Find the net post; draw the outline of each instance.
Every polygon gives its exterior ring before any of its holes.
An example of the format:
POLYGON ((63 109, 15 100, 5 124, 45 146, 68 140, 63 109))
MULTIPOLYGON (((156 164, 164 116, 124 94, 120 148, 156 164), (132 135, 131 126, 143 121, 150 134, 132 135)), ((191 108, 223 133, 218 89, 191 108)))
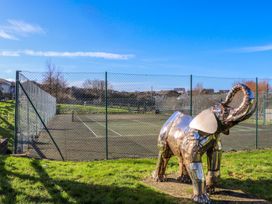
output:
POLYGON ((193 81, 192 83, 193 77, 191 73, 190 78, 190 115, 192 116, 193 115, 192 102, 192 85, 193 81))
POLYGON ((258 94, 258 77, 256 77, 256 120, 255 118, 256 122, 256 141, 255 145, 256 144, 255 148, 258 149, 258 135, 259 137, 258 132, 258 101, 259 103, 258 94))
POLYGON ((107 72, 105 72, 105 144, 106 156, 106 160, 108 160, 108 85, 107 76, 107 72))

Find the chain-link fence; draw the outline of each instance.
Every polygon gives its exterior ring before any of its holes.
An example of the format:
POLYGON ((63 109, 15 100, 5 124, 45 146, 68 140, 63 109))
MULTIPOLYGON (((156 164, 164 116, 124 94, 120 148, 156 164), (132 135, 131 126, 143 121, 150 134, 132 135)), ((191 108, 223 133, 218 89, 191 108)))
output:
POLYGON ((39 157, 51 159, 78 160, 85 160, 108 159, 128 157, 152 157, 157 155, 157 137, 163 124, 174 111, 180 111, 194 116, 203 110, 225 99, 226 95, 233 85, 239 82, 245 83, 254 91, 258 105, 257 111, 251 118, 232 128, 229 135, 222 135, 224 150, 254 149, 260 147, 272 147, 272 141, 271 133, 272 127, 272 99, 269 80, 247 79, 238 79, 191 76, 163 75, 143 75, 112 73, 63 73, 50 71, 46 73, 17 72, 16 119, 15 149, 17 153, 27 153, 34 157, 39 157))

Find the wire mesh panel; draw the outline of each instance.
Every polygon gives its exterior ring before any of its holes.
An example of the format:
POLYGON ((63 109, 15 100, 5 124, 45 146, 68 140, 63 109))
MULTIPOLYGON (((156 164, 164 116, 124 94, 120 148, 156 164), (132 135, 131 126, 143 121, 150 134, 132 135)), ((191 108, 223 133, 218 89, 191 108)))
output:
POLYGON ((257 147, 262 148, 264 148, 271 147, 272 145, 272 97, 271 86, 272 80, 264 79, 260 79, 258 83, 258 94, 259 98, 258 105, 258 134, 256 139, 257 143, 257 147))
POLYGON ((189 115, 190 109, 190 99, 189 95, 190 81, 190 76, 145 75, 120 74, 114 73, 108 73, 108 107, 109 117, 108 115, 109 158, 130 157, 143 157, 154 156, 158 154, 157 143, 157 139, 161 128, 163 124, 174 111, 180 111, 189 115))
MULTIPOLYGON (((173 112, 178 111, 195 116, 203 110, 224 100, 228 92, 234 84, 241 82, 246 84, 253 90, 258 106, 256 113, 247 120, 232 128, 229 135, 222 135, 223 149, 228 150, 253 149, 260 147, 272 147, 271 133, 272 129, 272 94, 269 80, 224 78, 191 76, 161 75, 143 75, 112 73, 61 73, 49 68, 49 72, 21 72, 18 79, 17 114, 17 153, 23 153, 27 152, 32 156, 52 159, 79 160, 90 160, 129 157, 149 157, 157 155, 157 138, 163 124, 173 112)), ((242 94, 237 93, 230 106, 236 107, 240 104, 236 102, 241 100, 242 94)))
POLYGON ((45 125, 49 124, 53 119, 56 115, 56 98, 41 89, 40 84, 35 81, 28 79, 25 75, 21 74, 19 76, 18 97, 17 95, 18 111, 18 123, 17 146, 17 153, 23 153, 28 152, 34 149, 36 153, 40 156, 43 154, 37 146, 39 143, 39 137, 44 134, 46 139, 44 142, 48 147, 52 145, 49 144, 52 142, 50 138, 47 134, 45 125))
MULTIPOLYGON (((192 82, 193 80, 192 96, 193 94, 192 107, 194 116, 203 110, 210 107, 215 104, 224 101, 228 92, 235 84, 239 83, 243 83, 248 85, 254 92, 256 97, 256 87, 255 78, 251 79, 247 79, 214 77, 208 77, 194 76, 192 82)), ((230 129, 230 134, 228 135, 221 134, 221 137, 224 150, 233 150, 250 149, 254 149, 256 145, 256 133, 255 120, 256 116, 254 115, 247 120, 237 125, 230 129)), ((236 98, 234 98, 230 105, 235 108, 239 106, 243 94, 240 92, 235 95, 236 98)))
POLYGON ((24 72, 20 76, 20 83, 24 89, 20 88, 18 101, 19 107, 19 121, 18 152, 24 152, 28 151, 31 156, 37 156, 52 159, 61 159, 59 151, 65 160, 84 160, 105 159, 105 130, 101 128, 97 129, 94 125, 93 120, 98 117, 105 116, 104 97, 104 73, 70 73, 48 72, 44 73, 24 72), (40 116, 46 126, 45 128, 37 116, 40 116), (28 101, 26 95, 30 96, 28 101), (34 104, 31 106, 30 101, 34 104))
POLYGON ((105 73, 64 73, 67 89, 69 89, 68 96, 66 99, 61 101, 58 105, 59 127, 65 130, 65 152, 67 160, 91 160, 104 159, 106 158, 105 143, 105 128, 97 125, 96 121, 100 121, 105 126, 105 73), (62 122, 63 118, 67 118, 67 122, 64 127, 62 122))

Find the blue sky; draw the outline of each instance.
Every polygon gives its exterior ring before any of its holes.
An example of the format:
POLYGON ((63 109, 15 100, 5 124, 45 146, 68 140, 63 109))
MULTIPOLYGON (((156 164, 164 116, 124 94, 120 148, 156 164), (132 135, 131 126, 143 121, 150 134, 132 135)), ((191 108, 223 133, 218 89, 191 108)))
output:
POLYGON ((50 60, 57 66, 60 71, 69 72, 81 71, 86 72, 102 72, 106 70, 110 72, 155 74, 194 75, 252 78, 256 76, 263 78, 272 77, 272 57, 272 23, 271 1, 180 1, 170 0, 166 1, 138 0, 91 0, 87 1, 49 0, 40 1, 32 0, 0 0, 0 78, 14 78, 14 70, 45 71, 46 60, 50 60))

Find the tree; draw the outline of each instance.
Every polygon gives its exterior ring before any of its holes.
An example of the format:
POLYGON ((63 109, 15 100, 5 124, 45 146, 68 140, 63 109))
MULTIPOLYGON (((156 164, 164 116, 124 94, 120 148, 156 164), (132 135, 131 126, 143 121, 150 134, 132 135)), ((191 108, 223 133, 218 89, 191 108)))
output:
POLYGON ((54 86, 53 88, 53 84, 54 78, 56 68, 55 63, 54 65, 51 61, 47 61, 46 64, 46 68, 47 70, 45 74, 44 73, 43 84, 46 85, 46 88, 49 93, 52 94, 54 86))
POLYGON ((63 75, 60 71, 56 71, 56 65, 51 62, 52 61, 47 61, 46 64, 47 71, 46 72, 44 75, 42 83, 43 89, 55 97, 56 97, 57 101, 58 102, 62 101, 65 98, 67 98, 66 90, 67 84, 65 80, 64 79, 63 75))
MULTIPOLYGON (((265 81, 259 81, 258 84, 258 93, 263 93, 269 90, 270 86, 269 88, 269 84, 268 81, 264 80, 265 81)), ((243 81, 242 83, 246 84, 252 91, 256 92, 256 82, 254 81, 243 81)))
POLYGON ((103 80, 96 80, 98 79, 92 80, 88 79, 84 81, 83 86, 86 90, 87 89, 90 96, 92 95, 99 100, 100 104, 102 102, 104 94, 105 86, 105 81, 103 80))
POLYGON ((192 91, 193 95, 200 94, 204 88, 203 89, 203 84, 201 83, 197 83, 195 87, 194 87, 192 91))

